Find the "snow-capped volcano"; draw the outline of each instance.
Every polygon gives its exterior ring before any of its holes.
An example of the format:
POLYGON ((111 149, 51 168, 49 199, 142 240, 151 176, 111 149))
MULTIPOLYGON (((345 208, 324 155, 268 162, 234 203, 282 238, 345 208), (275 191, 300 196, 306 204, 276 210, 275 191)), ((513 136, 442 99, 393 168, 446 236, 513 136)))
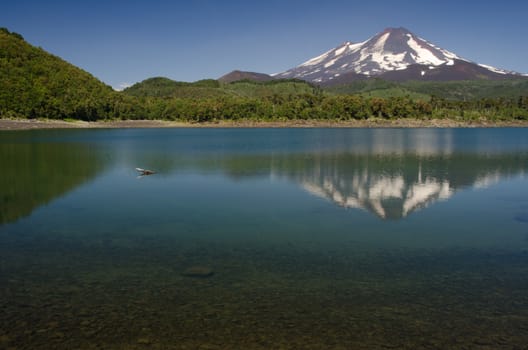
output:
POLYGON ((507 75, 515 73, 488 66, 476 64, 449 51, 436 46, 412 33, 404 28, 387 28, 382 32, 363 42, 357 43, 346 42, 341 45, 290 70, 274 75, 274 78, 296 78, 323 84, 338 80, 352 80, 378 76, 382 77, 386 73, 392 73, 391 80, 403 80, 419 78, 434 80, 446 80, 436 72, 431 71, 441 67, 443 72, 449 71, 448 76, 453 76, 453 71, 460 71, 462 79, 467 79, 469 75, 481 76, 491 78, 500 78, 500 75, 507 75), (413 67, 412 72, 403 72, 413 67), (401 71, 400 75, 393 73, 401 71))

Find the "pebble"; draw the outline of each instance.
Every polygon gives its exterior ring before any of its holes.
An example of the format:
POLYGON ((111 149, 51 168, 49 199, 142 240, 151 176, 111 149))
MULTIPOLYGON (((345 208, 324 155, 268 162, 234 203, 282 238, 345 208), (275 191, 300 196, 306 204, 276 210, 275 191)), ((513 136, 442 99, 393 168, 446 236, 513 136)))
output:
POLYGON ((62 332, 55 332, 53 336, 55 337, 53 338, 62 339, 65 337, 65 334, 62 332))
POLYGON ((147 338, 139 338, 137 342, 138 342, 138 344, 146 345, 150 345, 151 343, 151 341, 147 338))
POLYGON ((10 340, 10 338, 6 335, 0 335, 0 344, 9 342, 10 340))
POLYGON ((203 266, 194 266, 188 268, 182 272, 182 275, 188 277, 199 277, 203 278, 212 276, 214 273, 213 269, 209 267, 203 266))

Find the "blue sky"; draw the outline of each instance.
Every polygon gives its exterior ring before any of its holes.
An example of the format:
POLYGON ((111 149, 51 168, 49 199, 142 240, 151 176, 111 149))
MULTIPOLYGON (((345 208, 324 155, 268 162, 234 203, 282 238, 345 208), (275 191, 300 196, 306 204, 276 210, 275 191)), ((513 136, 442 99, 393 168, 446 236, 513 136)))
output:
POLYGON ((284 71, 347 41, 363 41, 388 27, 405 27, 424 39, 468 59, 502 68, 528 73, 528 26, 525 21, 528 10, 528 1, 504 0, 500 2, 466 0, 420 1, 340 1, 257 0, 117 1, 67 1, 15 0, 0 3, 0 26, 21 34, 32 44, 38 46, 88 71, 109 85, 131 84, 153 76, 165 76, 175 80, 188 81, 218 77, 235 69, 272 73, 284 71))

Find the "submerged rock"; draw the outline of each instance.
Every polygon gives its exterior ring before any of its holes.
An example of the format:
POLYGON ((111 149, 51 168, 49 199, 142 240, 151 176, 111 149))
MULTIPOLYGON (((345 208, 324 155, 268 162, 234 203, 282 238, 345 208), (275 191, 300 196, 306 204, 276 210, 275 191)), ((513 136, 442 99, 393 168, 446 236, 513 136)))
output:
POLYGON ((146 338, 139 338, 137 342, 138 342, 138 344, 146 345, 150 345, 151 343, 150 339, 146 338))
POLYGON ((514 219, 517 221, 525 223, 528 223, 528 212, 523 212, 521 213, 517 213, 519 214, 515 215, 514 219))
POLYGON ((188 268, 182 272, 182 275, 188 277, 198 277, 203 278, 212 276, 214 274, 214 270, 212 268, 204 266, 193 266, 188 268))

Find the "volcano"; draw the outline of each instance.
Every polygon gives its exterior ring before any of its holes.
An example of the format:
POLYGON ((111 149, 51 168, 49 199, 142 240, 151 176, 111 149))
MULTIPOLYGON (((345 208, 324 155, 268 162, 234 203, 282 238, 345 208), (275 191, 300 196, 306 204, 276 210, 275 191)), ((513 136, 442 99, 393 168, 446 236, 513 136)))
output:
POLYGON ((284 72, 272 75, 276 79, 289 79, 293 78, 305 80, 319 85, 330 85, 375 77, 388 80, 399 81, 414 80, 439 81, 485 79, 494 80, 524 77, 521 74, 473 62, 435 45, 404 28, 388 28, 365 41, 358 43, 346 42, 341 45, 284 72))

